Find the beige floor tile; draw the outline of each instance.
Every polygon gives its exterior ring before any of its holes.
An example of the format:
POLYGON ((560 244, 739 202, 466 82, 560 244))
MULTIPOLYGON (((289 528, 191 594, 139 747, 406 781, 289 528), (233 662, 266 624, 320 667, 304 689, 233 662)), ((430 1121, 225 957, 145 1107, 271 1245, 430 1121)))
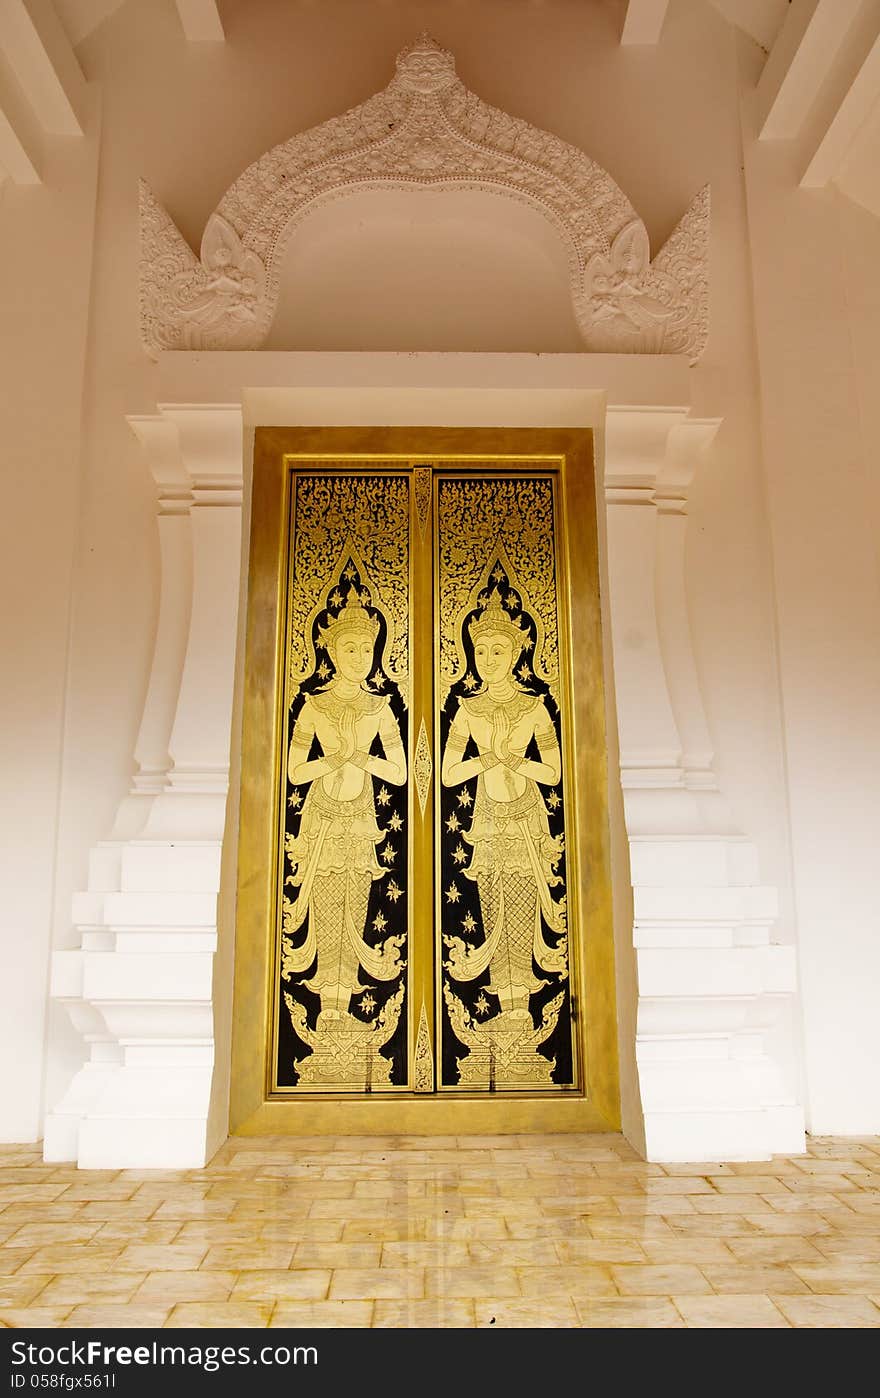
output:
POLYGON ((819 1175, 802 1175, 786 1178, 786 1185, 789 1191, 799 1194, 812 1193, 818 1191, 836 1194, 854 1192, 858 1191, 859 1187, 856 1182, 841 1174, 831 1174, 823 1173, 819 1175))
POLYGON ((759 1174, 735 1175, 710 1176, 710 1185, 720 1194, 731 1193, 753 1194, 782 1193, 787 1192, 787 1184, 781 1177, 759 1174))
POLYGON ((611 1266, 597 1263, 561 1264, 552 1268, 518 1268, 517 1274, 523 1295, 531 1298, 564 1294, 570 1297, 590 1295, 617 1295, 618 1291, 613 1278, 611 1266))
POLYGON ((138 1186, 135 1182, 110 1179, 103 1182, 81 1180, 78 1173, 76 1182, 65 1187, 65 1200, 69 1202, 77 1201, 90 1202, 129 1201, 135 1196, 138 1186))
POLYGON ((812 1292, 828 1294, 859 1293, 870 1294, 880 1286, 880 1268, 876 1262, 846 1263, 826 1263, 821 1264, 799 1263, 792 1264, 797 1276, 803 1280, 812 1292))
POLYGON ((21 1308, 9 1307, 0 1307, 0 1323, 9 1328, 53 1328, 61 1324, 71 1311, 69 1306, 44 1307, 33 1305, 21 1308))
MULTIPOLYGON (((32 1203, 53 1202, 68 1190, 68 1186, 57 1183, 37 1183, 5 1184, 0 1183, 0 1206, 11 1203, 32 1203)), ((68 1202, 76 1202, 76 1196, 68 1196, 68 1202)))
POLYGON ((552 1239, 537 1239, 528 1240, 491 1241, 475 1242, 468 1244, 469 1264, 481 1266, 512 1266, 516 1267, 557 1266, 560 1260, 556 1244, 552 1239))
POLYGON ((807 1211, 802 1213, 747 1215, 746 1220, 750 1227, 750 1231, 764 1235, 813 1237, 833 1231, 831 1223, 821 1214, 807 1211))
POLYGON ((227 1299, 236 1280, 236 1274, 232 1272, 190 1270, 186 1271, 153 1271, 146 1277, 137 1294, 138 1301, 166 1301, 170 1304, 192 1301, 219 1301, 227 1299))
POLYGON ((678 1264, 683 1263, 703 1267, 705 1263, 726 1264, 733 1264, 733 1255, 724 1240, 701 1237, 680 1237, 673 1239, 644 1240, 642 1245, 645 1255, 644 1260, 652 1264, 678 1264))
MULTIPOLYGON (((75 1306, 94 1302, 113 1303, 124 1303, 129 1302, 146 1279, 143 1273, 106 1272, 102 1274, 70 1273, 53 1277, 39 1294, 39 1305, 64 1305, 75 1306)), ((165 1298, 159 1297, 160 1303, 165 1298)))
POLYGON ((130 1244, 140 1244, 156 1246, 182 1241, 180 1236, 183 1225, 177 1221, 160 1222, 146 1221, 127 1222, 122 1219, 103 1222, 92 1220, 98 1230, 91 1240, 100 1245, 115 1244, 122 1248, 130 1244))
POLYGON ((52 1279, 49 1274, 39 1275, 31 1273, 23 1274, 19 1271, 18 1275, 0 1277, 0 1308, 27 1306, 43 1293, 45 1287, 52 1279))
POLYGON ((661 1176, 643 1181, 637 1181, 637 1187, 641 1189, 650 1197, 670 1195, 687 1195, 710 1194, 714 1192, 712 1184, 705 1178, 700 1176, 673 1176, 665 1177, 661 1176))
POLYGON ((624 1239, 580 1238, 570 1238, 554 1242, 558 1260, 562 1264, 629 1262, 646 1263, 645 1242, 640 1243, 624 1239))
MULTIPOLYGON (((671 1238, 676 1236, 669 1222, 664 1218, 653 1215, 629 1215, 625 1217, 612 1217, 592 1216, 584 1222, 584 1236, 607 1239, 625 1239, 637 1242, 646 1237, 662 1237, 671 1238)), ((570 1236, 573 1229, 560 1227, 560 1235, 570 1236)), ((681 1221, 677 1217, 674 1221, 677 1229, 681 1221)), ((694 1220, 685 1218, 685 1224, 694 1220)))
POLYGON ((830 1193, 800 1191, 796 1192, 789 1191, 785 1194, 770 1194, 763 1196, 765 1204, 777 1212, 784 1213, 837 1211, 846 1211, 847 1206, 843 1205, 838 1197, 830 1193))
POLYGON ((788 1321, 767 1295, 731 1295, 707 1297, 675 1294, 673 1298, 675 1304, 682 1314, 688 1328, 788 1328, 788 1321))
MULTIPOLYGON (((619 1215, 588 1215, 580 1211, 575 1216, 531 1217, 520 1217, 499 1220, 502 1226, 496 1237, 508 1237, 519 1241, 534 1240, 554 1240, 575 1237, 587 1238, 591 1235, 591 1226, 594 1221, 607 1219, 615 1223, 620 1222, 619 1215)), ((471 1221, 476 1225, 480 1221, 475 1219, 471 1221)), ((491 1240, 487 1234, 485 1240, 491 1240)), ((631 1233, 635 1229, 627 1229, 631 1233)))
POLYGON ((379 1299, 374 1304, 372 1328, 413 1328, 417 1329, 440 1328, 475 1328, 474 1302, 467 1298, 432 1297, 425 1299, 379 1299))
POLYGON ((321 1299, 326 1298, 332 1273, 329 1268, 289 1270, 276 1269, 252 1270, 242 1272, 237 1279, 230 1298, 234 1300, 270 1300, 300 1298, 321 1299))
POLYGON ((678 1238, 725 1239, 756 1235, 756 1229, 748 1218, 727 1215, 695 1214, 691 1216, 678 1217, 669 1221, 672 1234, 678 1238))
POLYGON ((814 1249, 816 1256, 799 1260, 820 1262, 824 1260, 835 1262, 875 1262, 880 1264, 880 1235, 863 1236, 844 1234, 835 1235, 818 1235, 814 1241, 814 1249))
POLYGON ((425 1297, 440 1296, 475 1298, 490 1295, 501 1297, 508 1296, 517 1296, 521 1294, 517 1271, 512 1267, 478 1266, 470 1265, 447 1267, 429 1266, 425 1268, 425 1297))
POLYGON ((79 1244, 94 1240, 102 1225, 97 1219, 83 1222, 72 1221, 56 1223, 48 1222, 36 1222, 21 1224, 7 1242, 7 1246, 18 1248, 27 1247, 33 1249, 45 1246, 79 1244))
POLYGON ((711 1286, 702 1272, 696 1266, 670 1264, 664 1265, 613 1264, 610 1269, 619 1292, 623 1295, 697 1295, 711 1292, 711 1286))
POLYGON ((9 1203, 4 1207, 0 1203, 0 1220, 4 1225, 16 1223, 20 1226, 26 1223, 66 1222, 85 1218, 84 1206, 81 1202, 69 1203, 40 1201, 36 1208, 33 1202, 17 1202, 9 1203))
MULTIPOLYGON (((336 1219, 318 1220, 303 1219, 291 1221, 265 1222, 259 1226, 259 1238, 267 1242, 322 1242, 329 1243, 342 1241, 344 1226, 342 1220, 336 1219)), ((238 1240, 234 1237, 224 1238, 218 1234, 216 1242, 238 1240)))
POLYGON ((78 1305, 67 1313, 66 1319, 62 1323, 64 1328, 86 1328, 90 1329, 131 1328, 160 1329, 170 1313, 170 1305, 153 1304, 149 1305, 127 1304, 89 1304, 78 1305))
MULTIPOLYGON (((3 1245, 0 1249, 0 1277, 12 1276, 23 1268, 25 1264, 35 1255, 36 1250, 32 1247, 24 1247, 8 1245, 3 1245)), ((46 1272, 52 1272, 52 1268, 45 1268, 46 1272)))
POLYGON ((627 1217, 640 1215, 651 1216, 674 1217, 693 1214, 696 1204, 704 1200, 712 1202, 710 1196, 698 1196, 690 1197, 671 1194, 654 1196, 642 1195, 616 1195, 613 1200, 620 1214, 627 1217))
POLYGON ((789 1266, 782 1263, 771 1263, 755 1264, 733 1260, 728 1265, 701 1264, 701 1269, 715 1291, 722 1294, 742 1293, 747 1294, 802 1294, 807 1289, 804 1283, 789 1266))
POLYGON ((380 1265, 396 1267, 417 1266, 421 1267, 430 1266, 446 1268, 469 1265, 471 1261, 468 1241, 442 1240, 414 1240, 383 1243, 381 1249, 380 1265))
POLYGON ((137 1202, 130 1200, 100 1200, 98 1201, 83 1201, 80 1207, 82 1212, 76 1216, 84 1220, 136 1222, 149 1220, 153 1215, 160 1220, 175 1216, 185 1219, 186 1213, 173 1214, 174 1205, 168 1207, 173 1211, 167 1215, 162 1214, 153 1201, 137 1202))
POLYGON ((566 1296, 558 1295, 544 1298, 532 1297, 518 1300, 502 1297, 474 1301, 476 1326, 480 1328, 520 1328, 537 1329, 578 1328, 579 1323, 575 1303, 566 1296))
POLYGON ((119 1256, 117 1265, 123 1270, 153 1272, 178 1271, 197 1271, 202 1263, 207 1251, 207 1245, 203 1243, 182 1243, 174 1242, 167 1245, 145 1244, 129 1244, 119 1256))
POLYGON ((380 1267, 382 1259, 382 1244, 378 1242, 346 1243, 342 1242, 326 1242, 305 1240, 297 1244, 289 1266, 293 1269, 308 1268, 341 1268, 380 1267))
POLYGON ((235 1300, 215 1302, 180 1302, 174 1306, 164 1323, 164 1328, 267 1328, 274 1310, 274 1302, 240 1302, 235 1300))
MULTIPOLYGON (((700 1176, 705 1177, 731 1174, 736 1171, 737 1166, 718 1162, 711 1163, 701 1162, 670 1162, 661 1167, 664 1174, 671 1176, 681 1175, 688 1176, 700 1176)), ((766 1163, 761 1170, 766 1170, 766 1163)))
POLYGON ((846 1296, 817 1295, 804 1297, 779 1296, 778 1307, 794 1326, 805 1328, 880 1328, 880 1310, 867 1296, 846 1296))
POLYGON ((333 1273, 330 1288, 330 1299, 338 1300, 353 1299, 417 1299, 425 1297, 425 1278, 423 1270, 415 1267, 407 1268, 381 1267, 377 1269, 341 1269, 333 1273))
POLYGON ((315 1328, 368 1328, 372 1325, 374 1301, 280 1300, 272 1313, 270 1328, 310 1329, 315 1328))
POLYGON ((146 1272, 149 1268, 121 1265, 120 1261, 122 1250, 119 1244, 82 1244, 67 1246, 60 1244, 48 1246, 35 1250, 22 1269, 29 1272, 40 1272, 52 1274, 108 1272, 114 1270, 125 1272, 146 1272))
POLYGON ((819 1234, 815 1242, 803 1237, 792 1236, 776 1237, 770 1236, 730 1239, 727 1243, 730 1252, 738 1260, 748 1264, 787 1263, 810 1261, 821 1263, 823 1259, 823 1254, 818 1245, 822 1240, 819 1234))
POLYGON ((606 1298, 576 1298, 575 1303, 580 1326, 586 1328, 685 1328, 685 1323, 680 1313, 669 1299, 658 1297, 612 1297, 606 1298))
MULTIPOLYGON (((484 1218, 440 1215, 423 1221, 422 1236, 428 1242, 436 1241, 461 1242, 501 1240, 516 1235, 511 1231, 518 1226, 517 1221, 506 1221, 502 1218, 484 1218)), ((404 1237, 393 1241, 405 1241, 404 1237)))
POLYGON ((238 1242, 219 1244, 210 1247, 193 1265, 202 1269, 239 1272, 253 1270, 286 1270, 290 1265, 297 1246, 293 1243, 271 1243, 258 1240, 249 1242, 238 1242))
POLYGON ((761 1195, 753 1193, 717 1194, 698 1196, 693 1199, 693 1208, 701 1214, 722 1215, 735 1215, 744 1216, 770 1212, 770 1205, 761 1195))
MULTIPOLYGON (((403 1241, 426 1237, 429 1224, 440 1228, 444 1226, 442 1220, 426 1220, 422 1218, 390 1222, 375 1218, 344 1223, 341 1232, 341 1240, 344 1244, 366 1242, 403 1241)), ((320 1226, 324 1220, 308 1220, 309 1224, 314 1227, 320 1226)), ((494 1225, 503 1236, 504 1230, 503 1220, 494 1225)))

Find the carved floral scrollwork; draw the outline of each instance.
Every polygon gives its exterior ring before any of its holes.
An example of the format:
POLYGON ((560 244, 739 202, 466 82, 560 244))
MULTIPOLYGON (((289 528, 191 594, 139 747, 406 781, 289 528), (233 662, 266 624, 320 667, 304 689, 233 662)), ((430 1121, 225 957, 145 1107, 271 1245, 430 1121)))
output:
POLYGON ((164 349, 259 348, 269 332, 278 298, 281 255, 294 228, 318 202, 357 189, 423 186, 484 189, 528 204, 553 222, 568 251, 573 306, 586 349, 597 352, 683 353, 696 360, 704 348, 708 330, 707 280, 709 196, 704 188, 652 263, 645 227, 613 179, 579 149, 483 102, 457 79, 453 56, 424 34, 398 56, 396 74, 387 88, 356 108, 271 149, 238 178, 208 221, 198 259, 145 184, 141 192, 141 321, 144 346, 153 356, 164 349))

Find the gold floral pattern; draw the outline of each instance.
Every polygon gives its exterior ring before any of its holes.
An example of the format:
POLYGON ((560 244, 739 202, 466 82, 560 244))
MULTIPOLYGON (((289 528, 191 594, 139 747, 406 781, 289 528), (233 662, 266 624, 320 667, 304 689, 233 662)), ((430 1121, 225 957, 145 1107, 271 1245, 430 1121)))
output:
POLYGON ((290 592, 290 682, 293 689, 315 670, 315 658, 312 640, 312 622, 325 603, 324 592, 329 563, 331 571, 349 556, 355 560, 368 591, 373 588, 377 595, 370 600, 384 612, 388 627, 383 663, 386 671, 405 690, 409 661, 408 579, 409 575, 409 479, 404 476, 383 475, 355 476, 327 474, 298 476, 296 487, 293 568, 296 585, 290 592))
POLYGON ((440 703, 444 704, 450 689, 464 674, 464 659, 458 647, 462 620, 489 579, 489 572, 499 558, 508 562, 507 573, 516 577, 524 608, 536 619, 537 635, 533 666, 536 675, 554 688, 559 675, 556 579, 554 556, 552 482, 548 479, 525 479, 459 480, 443 481, 438 494, 440 630, 440 703))

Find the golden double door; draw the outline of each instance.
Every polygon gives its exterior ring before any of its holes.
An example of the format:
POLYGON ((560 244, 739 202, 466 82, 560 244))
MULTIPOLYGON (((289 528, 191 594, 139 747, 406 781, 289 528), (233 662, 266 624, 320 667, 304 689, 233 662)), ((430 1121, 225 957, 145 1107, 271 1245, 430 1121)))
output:
POLYGON ((617 1126, 617 1088, 600 617, 591 440, 589 432, 512 429, 258 429, 255 443, 242 742, 231 1128, 241 1131, 441 1131, 597 1128, 617 1126))

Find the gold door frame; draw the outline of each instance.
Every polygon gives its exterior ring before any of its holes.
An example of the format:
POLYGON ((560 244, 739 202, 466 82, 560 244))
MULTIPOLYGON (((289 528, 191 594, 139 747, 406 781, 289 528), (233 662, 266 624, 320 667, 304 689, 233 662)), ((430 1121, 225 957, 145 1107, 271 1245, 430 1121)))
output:
MULTIPOLYGON (((620 1123, 608 819, 605 719, 592 432, 588 429, 522 428, 269 428, 255 430, 243 712, 230 1112, 230 1131, 241 1134, 436 1134, 616 1130, 620 1123), (395 462, 405 471, 425 462, 461 473, 473 468, 514 473, 543 466, 558 473, 561 636, 568 654, 571 715, 566 771, 571 781, 571 808, 590 815, 578 821, 572 889, 577 904, 580 951, 571 987, 578 1014, 583 1069, 580 1089, 551 1097, 525 1093, 397 1093, 393 1096, 280 1096, 272 1091, 273 1007, 277 894, 274 849, 279 819, 280 769, 285 676, 284 645, 289 485, 297 460, 345 471, 395 462), (570 520, 578 523, 576 547, 572 548, 570 520)), ((409 1015, 412 1049, 418 1032, 418 996, 409 1015)), ((439 753, 434 754, 434 780, 438 780, 439 753)))

